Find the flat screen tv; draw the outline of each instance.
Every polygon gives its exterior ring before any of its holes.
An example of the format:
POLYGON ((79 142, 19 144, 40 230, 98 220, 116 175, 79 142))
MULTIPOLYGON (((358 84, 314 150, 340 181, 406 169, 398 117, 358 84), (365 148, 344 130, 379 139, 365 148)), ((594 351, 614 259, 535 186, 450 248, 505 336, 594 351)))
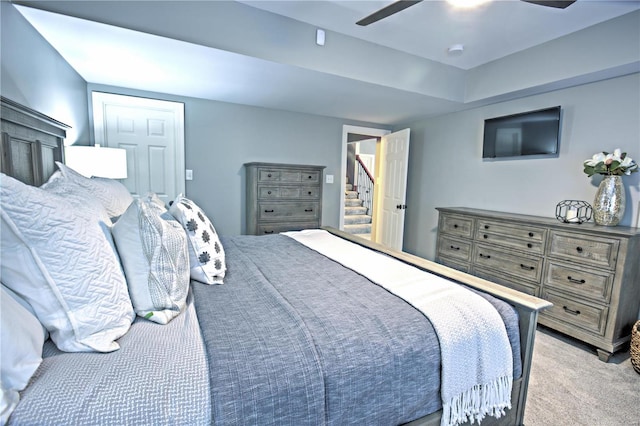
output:
POLYGON ((560 118, 561 106, 549 108, 490 119, 486 119, 484 124, 483 159, 490 159, 522 157, 534 158, 539 157, 551 157, 558 156, 560 136, 560 118))

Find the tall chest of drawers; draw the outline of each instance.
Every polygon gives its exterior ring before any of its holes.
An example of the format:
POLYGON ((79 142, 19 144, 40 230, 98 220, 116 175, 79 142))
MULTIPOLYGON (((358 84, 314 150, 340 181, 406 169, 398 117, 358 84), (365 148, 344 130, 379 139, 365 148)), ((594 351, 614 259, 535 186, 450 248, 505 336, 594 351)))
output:
POLYGON ((600 360, 607 361, 612 353, 620 349, 629 341, 632 327, 637 319, 640 306, 640 229, 625 227, 602 227, 591 223, 565 224, 554 219, 465 208, 438 208, 439 216, 437 247, 437 261, 446 265, 552 302, 554 306, 540 314, 539 323, 595 346, 600 360))
POLYGON ((321 225, 323 166, 297 165, 253 162, 245 164, 246 174, 246 234, 261 235, 312 228, 319 228, 321 225))

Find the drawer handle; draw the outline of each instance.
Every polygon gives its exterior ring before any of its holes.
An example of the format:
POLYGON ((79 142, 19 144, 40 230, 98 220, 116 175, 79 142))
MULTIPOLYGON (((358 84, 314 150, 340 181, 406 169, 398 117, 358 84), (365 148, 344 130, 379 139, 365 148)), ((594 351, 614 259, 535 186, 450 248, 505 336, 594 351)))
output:
POLYGON ((313 212, 313 209, 306 209, 303 211, 308 212, 313 212))
POLYGON ((573 310, 567 307, 568 306, 563 306, 564 311, 570 314, 575 315, 575 316, 580 315, 581 312, 578 310, 573 310))
POLYGON ((530 248, 534 247, 533 246, 531 243, 527 243, 527 247, 530 248))
POLYGON ((489 259, 492 257, 489 255, 485 255, 481 253, 479 253, 479 256, 482 258, 489 259))
POLYGON ((271 195, 272 193, 272 191, 268 191, 268 195, 271 195))
POLYGON ((575 250, 579 253, 582 253, 583 252, 583 248, 579 246, 575 248, 577 249, 575 250))
POLYGON ((268 231, 266 230, 265 229, 264 234, 272 234, 275 232, 272 230, 268 231))
POLYGON ((308 178, 309 179, 313 179, 313 176, 309 175, 308 178))
POLYGON ((274 211, 273 209, 267 210, 269 209, 265 209, 264 212, 267 213, 273 213, 274 211))
POLYGON ((530 237, 534 237, 534 233, 533 232, 529 232, 528 235, 530 237))
POLYGON ((490 227, 489 225, 484 225, 484 229, 488 230, 490 227))
POLYGON ((308 195, 312 195, 312 191, 308 191, 308 195))
POLYGON ((579 284, 583 284, 587 282, 583 279, 577 280, 579 279, 572 278, 570 275, 569 277, 568 275, 567 280, 573 283, 579 284))
POLYGON ((483 237, 484 239, 488 239, 490 237, 486 234, 484 234, 483 237))
POLYGON ((456 229, 459 227, 457 226, 459 225, 455 224, 454 223, 453 228, 457 228, 456 229))
POLYGON ((272 177, 272 174, 270 173, 266 176, 270 178, 272 177))
POLYGON ((450 248, 457 251, 458 250, 460 250, 460 247, 458 247, 451 245, 450 248))
POLYGON ((523 265, 525 264, 520 264, 521 269, 528 270, 532 271, 533 270, 536 268, 532 266, 523 265))

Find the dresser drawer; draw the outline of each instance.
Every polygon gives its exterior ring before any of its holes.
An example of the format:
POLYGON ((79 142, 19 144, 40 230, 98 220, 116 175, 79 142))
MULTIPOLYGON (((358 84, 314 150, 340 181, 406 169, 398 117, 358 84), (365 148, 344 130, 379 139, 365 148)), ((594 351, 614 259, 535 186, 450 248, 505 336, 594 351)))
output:
POLYGON ((500 235, 506 237, 513 237, 522 239, 534 243, 538 243, 538 245, 543 247, 546 239, 546 229, 527 225, 517 224, 506 224, 483 219, 478 219, 477 224, 477 235, 479 239, 485 233, 500 235))
POLYGON ((299 198, 300 194, 301 188, 296 186, 285 187, 275 186, 261 186, 258 190, 260 199, 267 199, 290 198, 299 198))
POLYGON ((609 301, 614 275, 605 271, 590 270, 576 266, 566 265, 552 261, 547 264, 544 281, 545 287, 556 289, 573 293, 605 303, 609 301))
POLYGON ((440 236, 438 239, 438 255, 457 259, 468 262, 471 260, 472 245, 470 241, 463 241, 447 237, 448 236, 440 236))
POLYGON ((272 203, 266 202, 262 202, 258 204, 258 218, 260 221, 265 220, 277 221, 283 219, 304 220, 319 219, 319 202, 276 202, 272 203))
POLYGON ((272 182, 295 183, 301 182, 318 183, 320 182, 320 171, 291 170, 283 169, 281 170, 265 168, 260 168, 258 171, 258 182, 272 182))
POLYGON ((292 231, 297 231, 307 229, 312 229, 319 228, 319 224, 316 220, 312 222, 297 222, 260 224, 257 227, 257 235, 265 235, 276 234, 281 232, 292 231))
POLYGON ((608 311, 607 307, 587 304, 580 300, 575 300, 571 298, 549 290, 543 290, 541 297, 553 303, 552 307, 542 312, 542 315, 579 327, 599 335, 603 335, 608 311))
MULTIPOLYGON (((544 242, 534 238, 524 239, 516 238, 507 234, 500 234, 487 231, 481 228, 479 228, 476 233, 476 240, 484 242, 494 244, 494 245, 510 249, 515 249, 538 255, 542 255, 544 252, 544 242)), ((538 235, 537 233, 533 235, 538 235)))
POLYGON ((437 257, 437 262, 443 265, 463 272, 468 273, 470 268, 468 263, 459 262, 450 258, 441 257, 437 257))
POLYGON ((320 188, 317 186, 302 186, 301 189, 300 194, 300 198, 305 199, 318 199, 320 195, 320 188))
POLYGON ((473 234, 473 219, 463 217, 454 215, 445 214, 441 216, 439 224, 439 228, 440 232, 462 237, 472 238, 473 234))
POLYGON ((500 284, 518 291, 534 296, 538 296, 539 291, 539 287, 525 280, 522 280, 504 275, 499 273, 474 266, 471 273, 476 276, 498 284, 500 284))
POLYGON ((258 182, 300 182, 300 171, 282 170, 277 170, 260 168, 258 171, 258 182))
POLYGON ((549 255, 573 261, 577 261, 588 265, 604 267, 614 270, 616 262, 619 244, 619 240, 599 238, 594 236, 578 235, 568 233, 556 232, 551 232, 550 241, 549 255))
POLYGON ((496 269, 511 275, 524 278, 532 281, 539 282, 542 275, 543 258, 541 257, 520 255, 512 252, 506 252, 492 248, 493 247, 478 244, 474 250, 473 259, 473 263, 482 268, 487 268, 496 269))
POLYGON ((295 199, 318 199, 320 195, 320 188, 318 187, 295 186, 289 185, 282 185, 280 186, 260 186, 258 190, 260 199, 280 199, 284 198, 295 199))

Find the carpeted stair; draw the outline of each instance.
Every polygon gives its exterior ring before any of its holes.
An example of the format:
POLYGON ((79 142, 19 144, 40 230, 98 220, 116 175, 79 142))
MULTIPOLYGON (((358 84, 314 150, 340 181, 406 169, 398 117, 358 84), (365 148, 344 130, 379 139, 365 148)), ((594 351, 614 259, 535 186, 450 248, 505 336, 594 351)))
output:
POLYGON ((370 238, 372 217, 367 214, 367 208, 363 206, 363 201, 359 199, 357 191, 353 191, 353 188, 351 184, 347 184, 345 190, 345 206, 344 229, 346 232, 368 238, 370 238))

